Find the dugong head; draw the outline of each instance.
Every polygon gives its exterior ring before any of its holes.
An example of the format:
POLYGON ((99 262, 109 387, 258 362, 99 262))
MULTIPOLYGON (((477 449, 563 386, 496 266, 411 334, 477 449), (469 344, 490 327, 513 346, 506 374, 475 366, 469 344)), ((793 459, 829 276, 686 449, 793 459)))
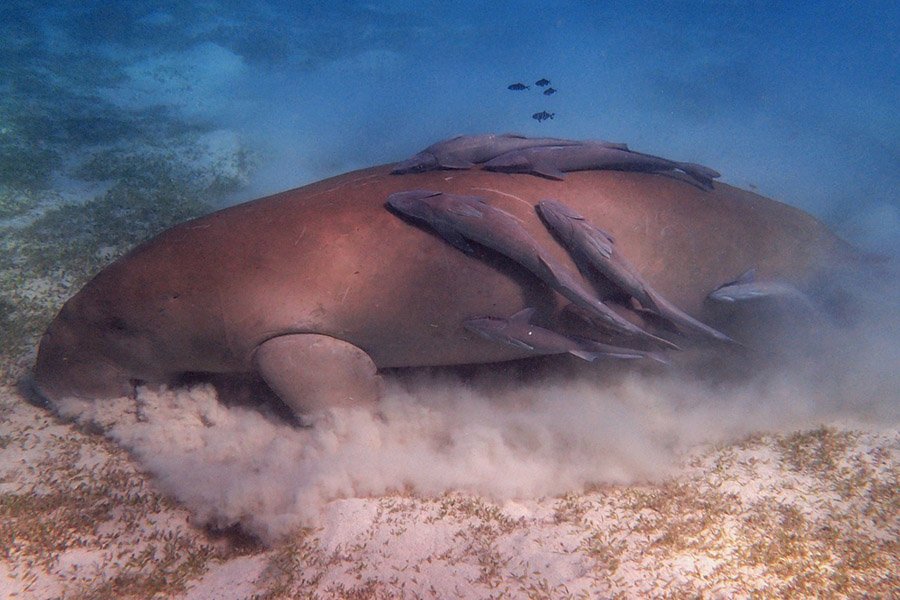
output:
POLYGON ((154 332, 157 328, 151 318, 159 314, 158 306, 148 301, 146 312, 119 296, 113 296, 110 290, 120 280, 101 275, 66 302, 41 339, 34 370, 33 390, 46 401, 53 403, 65 397, 75 397, 85 399, 101 399, 132 395, 136 385, 146 380, 162 381, 166 375, 159 370, 165 368, 160 361, 154 332))
POLYGON ((60 312, 41 339, 34 371, 33 389, 43 400, 53 404, 65 397, 92 398, 108 398, 132 394, 134 388, 127 374, 116 361, 99 350, 108 336, 104 335, 85 335, 85 324, 69 302, 60 312))

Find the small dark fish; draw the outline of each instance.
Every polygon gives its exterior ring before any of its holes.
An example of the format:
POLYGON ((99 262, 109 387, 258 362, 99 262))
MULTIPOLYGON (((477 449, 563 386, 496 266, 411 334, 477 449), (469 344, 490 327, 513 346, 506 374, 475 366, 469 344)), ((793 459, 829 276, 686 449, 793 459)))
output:
POLYGON ((545 90, 544 90, 543 94, 548 96, 553 94, 557 92, 556 88, 550 87, 545 90))
POLYGON ((511 90, 518 91, 523 90, 530 89, 530 86, 527 86, 521 83, 517 82, 508 86, 508 89, 511 90))
POLYGON ((553 119, 556 113, 550 113, 546 111, 542 111, 532 114, 532 118, 540 122, 549 119, 553 119))
POLYGON ((535 86, 536 85, 540 87, 544 87, 550 84, 549 80, 545 78, 543 78, 535 82, 535 86))

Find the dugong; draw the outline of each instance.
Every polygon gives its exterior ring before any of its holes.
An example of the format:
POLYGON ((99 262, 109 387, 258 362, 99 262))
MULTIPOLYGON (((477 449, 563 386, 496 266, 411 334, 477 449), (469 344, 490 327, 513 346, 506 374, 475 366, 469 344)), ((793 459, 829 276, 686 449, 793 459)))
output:
POLYGON ((800 289, 856 255, 854 250, 806 212, 721 183, 709 191, 678 179, 644 172, 574 171, 560 181, 472 169, 395 175, 396 163, 358 170, 296 189, 224 209, 178 225, 141 244, 101 271, 63 306, 41 340, 33 375, 34 389, 51 403, 66 397, 101 399, 132 394, 140 384, 175 384, 187 375, 252 374, 259 376, 298 415, 339 404, 375 402, 379 394, 379 370, 390 368, 490 363, 529 357, 529 350, 487 340, 464 327, 469 319, 486 316, 507 317, 533 306, 537 325, 566 332, 566 299, 522 266, 479 245, 473 253, 462 252, 436 234, 385 209, 390 195, 413 189, 481 198, 488 204, 511 215, 554 263, 563 265, 588 288, 571 257, 542 223, 535 209, 541 199, 556 198, 614 238, 616 249, 652 288, 688 316, 714 325, 740 342, 743 333, 726 323, 712 323, 706 296, 739 274, 754 268, 760 278, 786 282, 800 289))

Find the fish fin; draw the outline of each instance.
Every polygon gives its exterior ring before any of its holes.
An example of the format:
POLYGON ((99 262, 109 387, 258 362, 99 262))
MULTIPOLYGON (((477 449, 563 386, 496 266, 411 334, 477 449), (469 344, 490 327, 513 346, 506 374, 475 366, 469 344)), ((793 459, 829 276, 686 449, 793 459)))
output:
POLYGON ((588 362, 593 362, 599 358, 599 354, 592 352, 581 350, 571 350, 567 353, 582 359, 588 362))
POLYGON ((700 164, 685 162, 677 163, 679 169, 697 178, 709 180, 721 177, 721 173, 715 170, 700 164))
POLYGON ((622 352, 614 351, 596 351, 596 352, 581 350, 570 350, 569 353, 589 362, 593 362, 601 358, 609 358, 623 360, 635 360, 644 358, 645 353, 639 352, 632 352, 622 348, 622 352))
POLYGON ((610 259, 613 252, 612 238, 604 231, 598 228, 594 228, 594 230, 588 238, 588 243, 602 255, 605 259, 610 259))
POLYGON ((606 237, 611 247, 615 242, 614 237, 607 231, 594 225, 592 227, 606 237))
POLYGON ((647 352, 645 355, 646 358, 653 360, 659 363, 667 366, 671 366, 672 362, 666 355, 660 352, 647 352))
POLYGON ((544 270, 547 277, 551 279, 554 283, 556 285, 560 287, 565 287, 556 269, 542 254, 538 254, 538 262, 544 270))
POLYGON ((386 202, 390 206, 392 201, 407 200, 421 200, 438 196, 442 194, 442 192, 420 189, 415 189, 411 190, 407 190, 395 192, 389 195, 386 202))
POLYGON ((454 229, 450 227, 438 224, 433 225, 436 232, 446 241, 458 249, 467 254, 471 255, 475 253, 474 249, 469 243, 466 238, 454 229))
POLYGON ((591 353, 601 356, 626 360, 647 359, 653 360, 668 365, 672 363, 663 353, 655 351, 646 351, 611 345, 586 338, 576 338, 579 342, 583 344, 588 348, 595 348, 591 353))
POLYGON ((540 200, 536 208, 540 214, 544 215, 545 214, 556 213, 571 220, 580 221, 586 221, 585 217, 575 211, 570 207, 561 201, 551 198, 540 200))
POLYGON ((730 336, 716 329, 689 315, 670 302, 664 297, 651 289, 647 289, 647 296, 652 305, 637 312, 647 311, 645 315, 655 320, 660 320, 667 329, 671 329, 684 334, 698 334, 717 341, 729 344, 738 344, 730 336))
POLYGON ((510 316, 508 319, 511 322, 519 321, 525 323, 530 323, 533 316, 536 311, 535 307, 527 307, 523 309, 510 316))
POLYGON ((462 216, 469 217, 482 218, 485 214, 473 205, 463 204, 464 205, 455 206, 447 209, 447 212, 462 216))
POLYGON ((721 286, 709 295, 711 299, 730 303, 750 301, 768 297, 777 297, 769 290, 765 289, 764 285, 752 282, 748 283, 734 283, 721 286), (732 288, 739 288, 739 290, 732 290, 732 288))
POLYGON ((556 167, 548 164, 546 165, 537 165, 533 164, 528 172, 551 179, 561 181, 565 179, 565 173, 556 167))
POLYGON ((646 354, 642 353, 627 352, 608 352, 601 354, 606 357, 613 358, 621 360, 637 360, 645 358, 646 354))
POLYGON ((400 175, 428 170, 426 165, 427 164, 414 158, 399 163, 391 170, 391 174, 396 175, 400 175))
POLYGON ((744 272, 735 279, 724 283, 715 288, 712 293, 731 286, 752 283, 756 281, 756 268, 754 267, 744 272))
POLYGON ((725 300, 731 302, 749 300, 755 300, 763 298, 777 298, 790 299, 801 304, 813 306, 812 302, 807 295, 795 286, 789 283, 777 282, 778 289, 772 289, 773 282, 759 282, 751 281, 747 283, 728 284, 719 288, 712 293, 713 299, 725 300), (728 288, 736 287, 740 284, 740 297, 731 296, 727 295, 728 288))
POLYGON ((518 348, 530 351, 535 351, 535 346, 530 345, 523 341, 516 338, 509 337, 503 339, 503 343, 518 348))
POLYGON ((713 190, 713 179, 720 177, 720 173, 714 170, 699 164, 682 162, 673 162, 674 167, 680 170, 689 177, 695 181, 698 185, 704 189, 709 190, 713 190))
POLYGON ((456 156, 450 155, 442 158, 438 160, 440 168, 451 170, 465 170, 473 168, 476 164, 456 156))
POLYGON ((723 284, 715 289, 707 295, 707 300, 724 303, 734 303, 736 299, 727 293, 727 290, 734 284, 723 284))
POLYGON ((749 283, 756 281, 756 267, 749 269, 740 276, 738 278, 734 283, 744 284, 749 283))

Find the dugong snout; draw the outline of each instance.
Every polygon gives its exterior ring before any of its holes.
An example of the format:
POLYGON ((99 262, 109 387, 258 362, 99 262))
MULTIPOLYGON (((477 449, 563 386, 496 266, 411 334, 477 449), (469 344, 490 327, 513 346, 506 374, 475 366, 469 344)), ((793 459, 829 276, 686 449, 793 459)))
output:
POLYGON ((71 312, 64 307, 59 316, 51 325, 41 339, 34 370, 32 385, 33 391, 48 403, 55 404, 64 397, 93 398, 110 398, 134 394, 134 384, 125 372, 93 347, 103 341, 94 336, 88 337, 83 335, 71 317, 71 312))

